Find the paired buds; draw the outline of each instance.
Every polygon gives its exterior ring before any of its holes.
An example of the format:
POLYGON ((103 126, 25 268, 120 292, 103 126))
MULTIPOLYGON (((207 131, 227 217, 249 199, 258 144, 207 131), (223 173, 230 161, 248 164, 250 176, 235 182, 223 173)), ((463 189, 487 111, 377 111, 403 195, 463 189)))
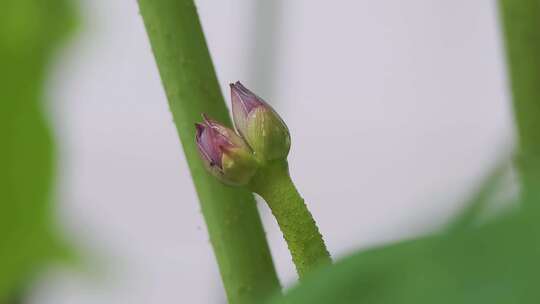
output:
POLYGON ((240 82, 230 84, 231 92, 233 119, 238 134, 234 131, 203 115, 204 121, 196 124, 196 141, 200 155, 209 172, 226 184, 235 185, 244 185, 249 182, 261 164, 270 161, 287 158, 290 147, 290 137, 288 129, 283 121, 279 116, 266 102, 243 86, 240 82))

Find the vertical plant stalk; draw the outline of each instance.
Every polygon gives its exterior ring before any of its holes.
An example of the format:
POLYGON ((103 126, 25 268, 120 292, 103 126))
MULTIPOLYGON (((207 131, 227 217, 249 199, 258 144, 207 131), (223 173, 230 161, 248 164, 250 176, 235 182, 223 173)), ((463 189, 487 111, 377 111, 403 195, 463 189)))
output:
MULTIPOLYGON (((539 198, 537 189, 540 184, 540 0, 499 0, 500 13, 504 29, 508 65, 513 99, 513 105, 519 140, 518 166, 522 183, 522 192, 526 202, 539 198)), ((538 203, 534 208, 540 208, 538 203)))
POLYGON ((306 273, 322 265, 331 263, 330 255, 316 224, 303 199, 298 192, 291 179, 289 173, 287 161, 280 160, 268 164, 262 168, 253 179, 250 185, 250 189, 264 198, 270 208, 278 223, 289 248, 300 279, 303 279, 306 273))
POLYGON ((169 102, 174 119, 185 153, 199 198, 203 213, 229 302, 233 304, 259 302, 280 288, 260 219, 253 196, 246 189, 227 187, 206 172, 198 155, 194 135, 194 123, 200 119, 200 113, 205 113, 230 126, 230 119, 218 83, 193 0, 138 0, 140 9, 169 102))

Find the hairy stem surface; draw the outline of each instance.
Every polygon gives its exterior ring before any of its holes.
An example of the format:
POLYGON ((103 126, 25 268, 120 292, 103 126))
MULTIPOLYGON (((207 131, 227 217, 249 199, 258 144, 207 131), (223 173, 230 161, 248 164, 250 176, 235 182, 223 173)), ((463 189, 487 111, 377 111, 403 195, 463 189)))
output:
POLYGON ((206 172, 196 150, 194 123, 200 120, 201 113, 205 113, 230 126, 230 119, 218 83, 193 0, 139 0, 140 9, 169 102, 174 119, 192 175, 215 254, 229 302, 235 304, 259 302, 280 288, 260 219, 253 196, 244 189, 228 187, 223 185, 206 172))
POLYGON ((268 164, 260 169, 250 185, 251 190, 260 195, 266 201, 277 221, 289 248, 300 279, 304 278, 304 275, 318 266, 331 263, 331 258, 321 235, 316 224, 303 199, 298 192, 293 183, 289 175, 288 166, 286 161, 278 161, 268 164))

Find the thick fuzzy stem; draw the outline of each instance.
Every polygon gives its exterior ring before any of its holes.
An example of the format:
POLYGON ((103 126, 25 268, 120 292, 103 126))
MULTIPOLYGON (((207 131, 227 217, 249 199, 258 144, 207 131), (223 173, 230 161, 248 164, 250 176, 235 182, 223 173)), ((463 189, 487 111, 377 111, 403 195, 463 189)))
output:
POLYGON ((331 263, 331 259, 322 237, 314 220, 303 199, 298 192, 293 183, 289 175, 288 166, 286 161, 276 161, 265 165, 259 171, 250 185, 251 190, 261 196, 266 201, 277 221, 289 248, 300 279, 307 273, 318 266, 331 263))

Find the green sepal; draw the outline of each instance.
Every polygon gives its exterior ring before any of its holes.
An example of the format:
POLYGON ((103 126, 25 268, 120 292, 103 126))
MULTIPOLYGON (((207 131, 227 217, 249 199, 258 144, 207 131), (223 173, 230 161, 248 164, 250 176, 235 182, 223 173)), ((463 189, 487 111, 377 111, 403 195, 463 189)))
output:
POLYGON ((246 140, 254 152, 257 159, 262 162, 286 158, 290 149, 290 137, 289 130, 281 119, 272 109, 265 107, 258 107, 250 113, 247 120, 246 135, 246 140))
POLYGON ((245 185, 249 182, 256 172, 258 168, 258 163, 251 152, 248 150, 240 148, 230 148, 223 152, 222 161, 222 170, 220 179, 225 183, 231 185, 245 185))

